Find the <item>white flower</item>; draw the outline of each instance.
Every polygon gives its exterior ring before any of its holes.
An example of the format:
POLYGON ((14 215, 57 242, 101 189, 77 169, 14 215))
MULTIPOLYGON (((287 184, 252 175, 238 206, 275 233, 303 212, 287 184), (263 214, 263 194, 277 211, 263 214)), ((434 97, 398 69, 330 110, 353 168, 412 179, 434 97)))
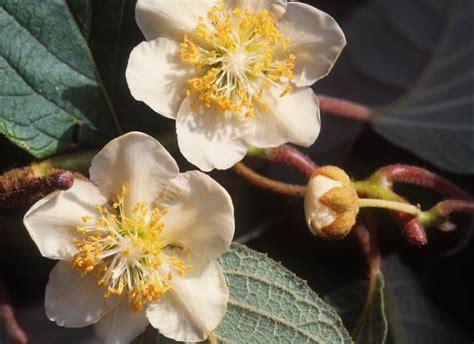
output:
POLYGON ((313 234, 325 238, 334 239, 338 239, 347 235, 355 223, 356 217, 359 211, 358 200, 358 196, 347 174, 340 168, 333 166, 325 166, 318 169, 311 178, 308 184, 304 203, 306 220, 308 227, 313 234))
POLYGON ((229 168, 244 157, 249 146, 274 147, 289 142, 304 146, 313 144, 320 130, 319 102, 309 86, 328 74, 346 42, 344 34, 331 16, 306 4, 277 0, 138 0, 136 8, 136 20, 147 41, 138 45, 131 53, 126 73, 128 84, 132 94, 138 100, 143 101, 155 111, 168 118, 175 119, 180 150, 189 161, 205 171, 229 168))
POLYGON ((230 245, 234 232, 233 205, 227 192, 209 176, 197 171, 179 173, 178 165, 158 141, 144 134, 133 132, 120 137, 107 144, 94 158, 90 170, 90 177, 93 183, 76 180, 71 190, 55 192, 38 201, 25 215, 24 224, 43 256, 60 260, 52 271, 46 290, 45 305, 47 316, 62 327, 82 327, 94 324, 97 335, 106 343, 128 343, 145 329, 149 323, 164 335, 179 341, 202 341, 217 327, 224 315, 229 296, 223 273, 216 260, 230 245))

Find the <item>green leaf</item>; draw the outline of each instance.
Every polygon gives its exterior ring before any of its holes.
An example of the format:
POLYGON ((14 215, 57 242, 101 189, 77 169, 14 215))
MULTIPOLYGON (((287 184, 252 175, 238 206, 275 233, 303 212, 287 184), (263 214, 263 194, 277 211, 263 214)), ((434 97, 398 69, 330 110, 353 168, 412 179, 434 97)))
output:
POLYGON ((472 7, 472 0, 458 1, 448 13, 449 19, 440 41, 434 51, 430 61, 417 82, 407 94, 392 106, 378 111, 373 124, 376 131, 392 142, 412 151, 425 159, 442 168, 459 173, 474 173, 474 112, 473 108, 474 76, 474 50, 473 31, 474 11, 465 9, 472 7))
MULTIPOLYGON (((474 173, 474 115, 473 111, 474 73, 474 50, 473 31, 474 13, 471 0, 373 0, 355 12, 349 20, 341 25, 349 42, 340 59, 328 77, 317 83, 318 92, 353 100, 374 106, 375 114, 372 127, 389 141, 410 151, 438 167, 457 173, 474 173)), ((332 135, 336 141, 346 140, 354 129, 360 130, 360 125, 355 128, 347 127, 347 122, 343 122, 344 136, 332 135)))
POLYGON ((392 331, 390 313, 396 313, 404 336, 403 344, 424 344, 467 343, 472 342, 472 327, 470 322, 464 323, 459 317, 472 315, 471 308, 466 304, 467 296, 472 292, 468 286, 462 284, 469 277, 460 276, 461 272, 454 265, 455 261, 432 263, 422 270, 415 271, 396 255, 390 255, 383 259, 382 269, 389 289, 393 297, 393 309, 387 308, 387 315, 390 323, 389 336, 392 331), (449 292, 448 296, 441 298, 440 285, 435 281, 448 280, 451 286, 447 292, 444 288, 441 293, 444 295, 449 292), (450 306, 458 317, 447 311, 450 306))
POLYGON ((225 317, 211 338, 221 343, 237 343, 241 342, 264 343, 274 342, 285 343, 352 343, 349 336, 336 312, 319 298, 308 286, 305 282, 276 262, 264 255, 238 244, 233 244, 230 250, 220 259, 230 290, 230 299, 225 317))
POLYGON ((63 1, 55 0, 40 1, 28 0, 17 1, 9 0, 0 0, 0 87, 0 132, 16 144, 25 149, 36 157, 43 158, 74 147, 81 144, 96 145, 109 139, 114 132, 112 117, 96 77, 94 64, 84 38, 81 34, 67 4, 63 1))
POLYGON ((335 308, 347 327, 352 330, 352 336, 357 344, 382 344, 386 342, 388 330, 388 325, 385 306, 385 297, 384 278, 381 272, 379 271, 372 275, 372 280, 368 283, 365 281, 359 281, 346 285, 325 297, 325 300, 335 308))
POLYGON ((86 39, 89 37, 90 31, 92 12, 90 0, 67 0, 70 9, 73 14, 80 29, 86 39))
POLYGON ((353 332, 353 336, 356 343, 361 344, 374 344, 385 343, 388 329, 387 319, 385 314, 384 293, 384 279, 382 273, 379 272, 374 275, 369 283, 368 295, 362 312, 357 322, 353 332))

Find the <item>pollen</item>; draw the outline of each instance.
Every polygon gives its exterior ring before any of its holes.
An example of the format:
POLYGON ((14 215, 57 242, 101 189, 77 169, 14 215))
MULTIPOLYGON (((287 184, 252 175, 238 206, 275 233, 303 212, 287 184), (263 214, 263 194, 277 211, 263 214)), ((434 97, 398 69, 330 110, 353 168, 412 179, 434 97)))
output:
POLYGON ((173 242, 171 238, 163 235, 164 227, 162 219, 166 214, 166 209, 157 207, 150 209, 146 203, 137 203, 129 214, 124 213, 124 201, 128 193, 128 186, 124 184, 120 193, 111 206, 97 205, 98 217, 85 216, 81 217, 84 226, 79 226, 75 229, 80 235, 74 240, 78 251, 72 258, 72 267, 83 274, 89 274, 94 277, 99 285, 104 287, 104 297, 127 295, 132 309, 139 311, 147 304, 158 301, 166 292, 172 288, 171 281, 175 273, 182 276, 192 268, 179 258, 168 254, 180 250, 185 250, 183 246, 173 242))
POLYGON ((247 118, 253 116, 255 103, 267 108, 266 102, 262 99, 262 95, 265 90, 274 86, 281 90, 280 97, 285 95, 292 90, 289 84, 294 77, 295 55, 285 53, 290 40, 279 31, 273 18, 267 10, 262 10, 255 12, 240 8, 230 9, 224 5, 217 5, 212 8, 205 18, 201 17, 193 34, 185 36, 180 46, 181 58, 202 72, 201 76, 187 80, 188 88, 187 95, 195 94, 198 102, 208 108, 214 105, 221 111, 243 112, 247 118))

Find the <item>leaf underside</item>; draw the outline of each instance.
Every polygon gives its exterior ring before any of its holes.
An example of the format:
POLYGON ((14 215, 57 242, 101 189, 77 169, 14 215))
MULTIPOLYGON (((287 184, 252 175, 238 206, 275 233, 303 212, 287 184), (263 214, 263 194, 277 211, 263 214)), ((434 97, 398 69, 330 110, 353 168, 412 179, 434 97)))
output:
POLYGON ((221 343, 241 343, 245 342, 260 343, 348 343, 352 342, 339 317, 335 311, 321 300, 308 286, 305 282, 276 262, 264 255, 238 244, 233 244, 230 250, 220 259, 230 290, 230 299, 225 317, 211 338, 221 343))
POLYGON ((0 92, 0 132, 13 142, 26 150, 37 158, 43 158, 78 146, 83 143, 90 145, 102 143, 111 137, 114 131, 113 121, 96 78, 95 67, 86 43, 65 1, 53 0, 42 1, 26 0, 19 1, 7 0, 0 0, 0 92))
POLYGON ((369 102, 372 98, 388 100, 402 94, 392 105, 377 108, 373 124, 374 129, 388 140, 414 153, 437 166, 456 173, 474 173, 474 96, 474 48, 472 0, 374 0, 356 14, 344 28, 347 33, 349 45, 346 53, 352 70, 356 73, 351 78, 358 81, 345 81, 357 86, 355 92, 362 92, 360 100, 369 102))

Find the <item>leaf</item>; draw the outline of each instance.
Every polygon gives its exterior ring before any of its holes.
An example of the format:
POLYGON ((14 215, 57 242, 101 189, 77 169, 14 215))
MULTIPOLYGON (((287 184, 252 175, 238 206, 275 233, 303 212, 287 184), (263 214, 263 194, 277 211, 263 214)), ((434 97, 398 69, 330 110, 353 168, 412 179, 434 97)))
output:
POLYGON ((318 91, 328 94, 351 99, 376 106, 373 127, 380 134, 391 142, 408 150, 438 167, 457 173, 474 173, 474 115, 473 111, 474 73, 474 50, 473 31, 474 13, 471 0, 373 0, 352 16, 350 20, 342 25, 347 37, 348 45, 330 76, 317 84, 318 91))
POLYGON ((80 144, 96 145, 110 138, 114 131, 112 118, 96 77, 95 67, 86 44, 66 3, 62 1, 49 0, 45 1, 24 0, 20 1, 0 0, 0 82, 0 132, 13 142, 38 158, 43 158, 74 147, 80 144))
MULTIPOLYGON (((447 311, 443 306, 439 304, 439 300, 431 296, 421 278, 416 274, 395 255, 384 258, 382 266, 387 283, 394 297, 395 309, 405 335, 404 344, 433 344, 456 343, 472 343, 472 335, 469 320, 467 327, 454 318, 447 311)), ((465 294, 472 295, 468 285, 462 286, 455 273, 448 273, 435 265, 432 269, 432 274, 438 275, 438 280, 448 279, 451 287, 449 292, 460 295, 449 295, 447 302, 454 305, 456 314, 471 316, 472 312, 469 304, 465 306, 470 312, 466 314, 460 307, 470 299, 466 299, 465 294)), ((430 283, 431 289, 439 289, 439 284, 430 283)), ((449 264, 445 269, 454 270, 455 268, 449 264)))
POLYGON ((274 342, 287 343, 352 343, 349 336, 336 312, 319 298, 308 286, 305 282, 265 255, 234 243, 230 250, 220 259, 230 290, 230 299, 225 317, 211 338, 221 343, 237 343, 241 342, 264 343, 274 342))
POLYGON ((347 328, 352 329, 352 333, 355 343, 362 344, 380 344, 385 343, 388 331, 388 325, 385 307, 385 298, 384 279, 383 275, 380 271, 372 275, 371 287, 368 289, 369 284, 365 281, 359 281, 346 285, 325 297, 325 300, 335 308, 343 320, 347 328))
POLYGON ((382 273, 378 271, 371 279, 369 286, 368 294, 364 308, 358 320, 353 332, 353 336, 356 343, 365 344, 374 344, 385 343, 388 329, 387 319, 385 314, 384 293, 384 279, 382 273))
POLYGON ((89 37, 90 31, 91 20, 92 12, 90 0, 67 0, 70 9, 73 14, 80 29, 86 39, 89 37))
POLYGON ((474 113, 473 109, 474 75, 474 52, 473 29, 474 11, 466 9, 472 6, 472 1, 457 1, 450 12, 449 22, 442 38, 435 50, 431 62, 423 73, 420 79, 408 93, 391 107, 379 111, 380 116, 376 116, 373 124, 375 129, 390 141, 410 150, 429 161, 442 168, 459 173, 474 173, 474 113))
POLYGON ((367 280, 359 280, 348 284, 347 284, 339 288, 324 296, 324 301, 326 302, 334 308, 341 318, 346 328, 350 330, 354 328, 363 309, 365 302, 367 292, 368 284, 367 280))

